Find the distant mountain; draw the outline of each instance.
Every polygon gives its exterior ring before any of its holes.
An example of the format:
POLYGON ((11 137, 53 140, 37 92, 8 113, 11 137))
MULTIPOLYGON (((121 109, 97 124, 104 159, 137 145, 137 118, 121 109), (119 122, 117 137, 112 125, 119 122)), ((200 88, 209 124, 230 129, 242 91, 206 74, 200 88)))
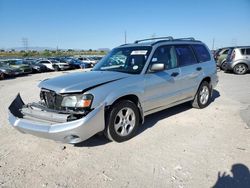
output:
MULTIPOLYGON (((31 50, 38 51, 42 51, 46 49, 49 50, 56 50, 56 48, 46 47, 28 47, 28 51, 29 50, 33 51, 31 50)), ((9 48, 5 50, 10 50, 14 49, 15 51, 19 51, 26 50, 26 48, 24 47, 12 47, 14 48, 9 48)))

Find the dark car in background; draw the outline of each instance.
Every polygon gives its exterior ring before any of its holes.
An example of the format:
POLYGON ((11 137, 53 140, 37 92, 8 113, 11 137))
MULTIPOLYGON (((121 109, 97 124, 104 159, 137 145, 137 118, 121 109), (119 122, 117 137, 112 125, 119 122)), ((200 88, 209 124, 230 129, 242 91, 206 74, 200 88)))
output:
POLYGON ((69 64, 72 69, 76 69, 83 68, 81 69, 88 68, 92 68, 92 64, 86 62, 82 62, 81 60, 69 57, 65 57, 64 60, 65 61, 69 64))
POLYGON ((21 74, 21 70, 17 68, 13 68, 7 65, 2 62, 0 62, 0 79, 5 79, 6 77, 10 77, 19 76, 17 75, 21 74))
POLYGON ((12 67, 10 68, 15 68, 20 69, 20 74, 27 74, 32 73, 32 69, 30 65, 24 64, 24 61, 21 59, 10 59, 2 61, 5 65, 12 67))
POLYGON ((219 49, 215 52, 214 57, 215 61, 216 60, 217 65, 221 70, 225 70, 226 66, 226 60, 229 53, 232 48, 233 50, 233 47, 226 47, 224 48, 219 49))
POLYGON ((40 73, 48 71, 47 67, 44 65, 40 63, 39 62, 37 59, 24 59, 24 64, 26 64, 30 66, 31 66, 33 74, 34 73, 40 73))

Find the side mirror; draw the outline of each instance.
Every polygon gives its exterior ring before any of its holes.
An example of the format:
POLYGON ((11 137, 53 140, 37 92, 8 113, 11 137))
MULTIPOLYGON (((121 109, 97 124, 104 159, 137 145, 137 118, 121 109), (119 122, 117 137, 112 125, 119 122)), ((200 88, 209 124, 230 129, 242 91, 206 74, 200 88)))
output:
POLYGON ((150 71, 153 72, 157 72, 165 70, 165 65, 163 63, 155 62, 157 63, 153 63, 150 68, 150 71))

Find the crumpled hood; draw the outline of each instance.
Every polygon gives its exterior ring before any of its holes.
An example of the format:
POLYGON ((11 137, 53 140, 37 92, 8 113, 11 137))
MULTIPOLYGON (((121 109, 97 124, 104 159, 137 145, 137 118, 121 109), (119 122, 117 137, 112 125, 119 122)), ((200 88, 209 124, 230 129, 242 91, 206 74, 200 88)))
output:
POLYGON ((42 88, 54 91, 57 93, 72 93, 81 92, 97 86, 124 78, 129 77, 129 74, 117 72, 105 71, 88 71, 90 72, 70 73, 65 75, 42 81, 38 86, 42 88))

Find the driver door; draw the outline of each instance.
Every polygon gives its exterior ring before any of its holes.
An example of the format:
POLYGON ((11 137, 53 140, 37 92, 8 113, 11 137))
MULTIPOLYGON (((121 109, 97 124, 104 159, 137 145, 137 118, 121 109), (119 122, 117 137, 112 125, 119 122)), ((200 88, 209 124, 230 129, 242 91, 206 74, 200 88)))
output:
POLYGON ((151 114, 149 113, 168 106, 180 100, 181 94, 179 91, 181 91, 181 75, 180 77, 181 72, 177 64, 176 52, 174 46, 159 46, 155 51, 150 63, 149 68, 144 78, 144 93, 143 106, 145 114, 151 114), (165 70, 157 72, 150 72, 150 66, 155 63, 163 63, 165 66, 165 70))

